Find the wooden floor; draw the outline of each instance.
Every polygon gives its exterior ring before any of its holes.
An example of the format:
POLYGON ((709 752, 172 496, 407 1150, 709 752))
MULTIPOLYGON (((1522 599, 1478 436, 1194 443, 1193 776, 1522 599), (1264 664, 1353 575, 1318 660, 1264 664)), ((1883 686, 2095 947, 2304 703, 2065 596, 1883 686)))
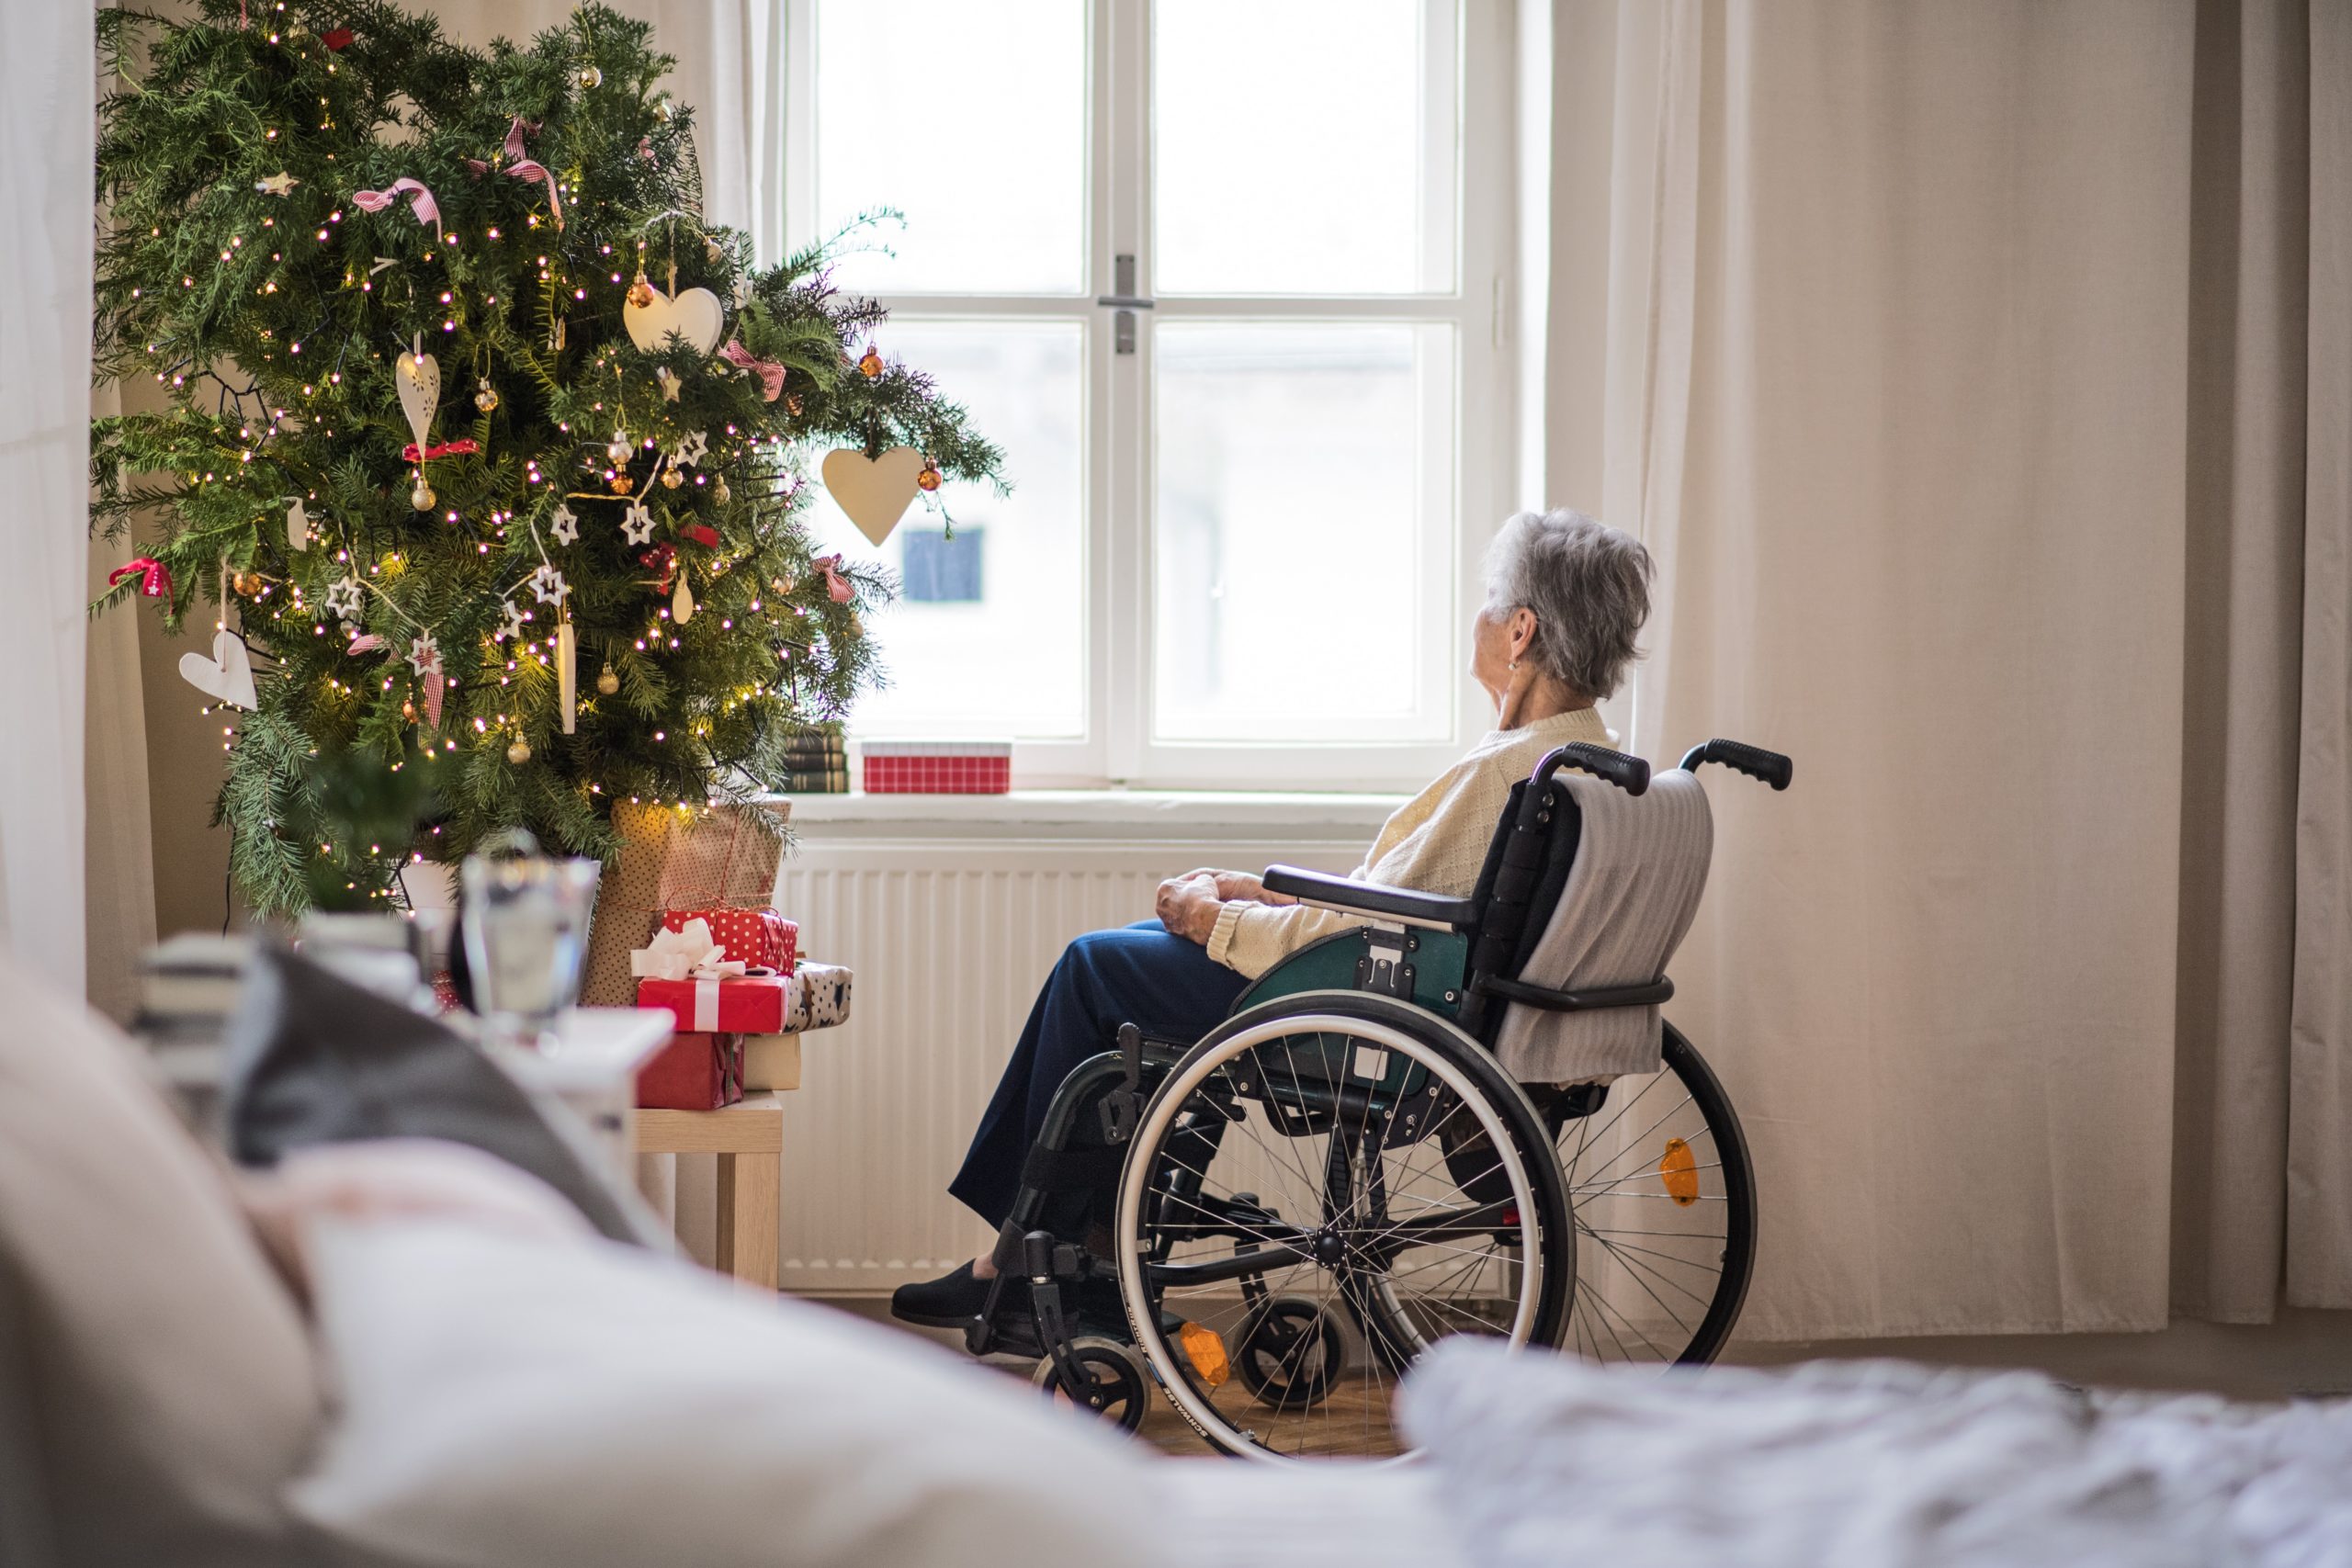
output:
MULTIPOLYGON (((1271 1427, 1282 1450, 1310 1455, 1374 1457, 1397 1451, 1386 1412, 1394 1383, 1363 1377, 1345 1380, 1313 1413, 1273 1414, 1271 1427)), ((1197 1456, 1215 1452, 1157 1387, 1152 1392, 1153 1405, 1138 1436, 1170 1455, 1197 1456)), ((1220 1396, 1218 1408, 1247 1426, 1243 1404, 1220 1396)))

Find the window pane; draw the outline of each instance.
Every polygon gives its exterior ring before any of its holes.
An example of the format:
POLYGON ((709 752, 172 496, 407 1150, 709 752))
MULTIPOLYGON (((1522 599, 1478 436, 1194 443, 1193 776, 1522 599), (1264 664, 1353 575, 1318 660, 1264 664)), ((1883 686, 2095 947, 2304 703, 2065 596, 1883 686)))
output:
POLYGON ((818 0, 815 8, 816 205, 820 233, 830 235, 862 212, 887 206, 904 214, 905 228, 888 222, 866 231, 866 243, 888 245, 895 257, 872 251, 845 257, 836 274, 845 287, 874 292, 1078 292, 1083 286, 1087 118, 1087 30, 1084 0, 818 0))
POLYGON ((1155 731, 1161 739, 1408 741, 1444 739, 1450 728, 1447 618, 1451 579, 1451 328, 1430 324, 1167 322, 1155 331, 1157 422, 1155 731))
POLYGON ((954 538, 944 540, 941 516, 919 499, 879 549, 870 545, 821 491, 808 518, 821 549, 888 565, 910 592, 870 618, 891 683, 861 698, 853 716, 857 734, 871 737, 1072 739, 1085 728, 1083 332, 1080 324, 924 321, 894 317, 886 328, 888 350, 934 375, 944 395, 966 405, 980 430, 1003 448, 1013 494, 1001 500, 989 486, 950 482, 936 493, 954 523, 954 538))
POLYGON ((1154 8, 1155 289, 1164 293, 1336 294, 1441 291, 1453 288, 1455 119, 1450 6, 1409 0, 1166 0, 1154 8))

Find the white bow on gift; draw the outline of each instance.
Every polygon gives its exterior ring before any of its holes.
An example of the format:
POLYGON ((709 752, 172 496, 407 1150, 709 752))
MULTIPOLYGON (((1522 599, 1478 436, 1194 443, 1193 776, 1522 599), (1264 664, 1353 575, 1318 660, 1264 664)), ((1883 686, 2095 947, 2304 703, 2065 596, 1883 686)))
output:
POLYGON ((647 947, 631 951, 630 964, 632 977, 679 980, 687 978, 710 979, 741 976, 748 973, 745 962, 724 960, 725 948, 714 939, 707 919, 695 919, 686 921, 680 930, 657 931, 647 947))

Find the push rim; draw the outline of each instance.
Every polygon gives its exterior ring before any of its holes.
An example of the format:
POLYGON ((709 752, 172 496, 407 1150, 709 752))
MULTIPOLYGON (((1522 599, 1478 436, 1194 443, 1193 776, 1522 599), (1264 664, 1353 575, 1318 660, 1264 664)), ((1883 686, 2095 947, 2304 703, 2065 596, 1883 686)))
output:
MULTIPOLYGON (((1331 1323, 1352 1319, 1368 1282, 1435 1334, 1482 1333, 1521 1346, 1545 1323, 1544 1215, 1559 1213, 1557 1193, 1531 1174, 1527 1146, 1495 1106, 1497 1089, 1514 1095, 1506 1079, 1484 1084, 1464 1063, 1476 1045, 1452 1050, 1352 1007, 1236 1021, 1194 1047, 1173 1070, 1139 1124, 1121 1179, 1115 1229, 1121 1286, 1135 1337, 1178 1412, 1215 1447, 1273 1463, 1329 1455, 1406 1458, 1389 1411, 1395 1368, 1356 1346, 1351 1396, 1273 1403, 1253 1397, 1244 1378, 1211 1379, 1183 1337, 1204 1327, 1223 1337, 1251 1307, 1246 1292, 1311 1300, 1331 1323), (1261 1048, 1300 1036, 1340 1040, 1352 1073, 1363 1049, 1399 1054, 1434 1085, 1441 1115, 1474 1124, 1491 1145, 1507 1203, 1478 1202, 1453 1182, 1429 1127, 1419 1139, 1387 1147, 1381 1111, 1366 1099, 1352 1118, 1343 1105, 1322 1130, 1286 1133, 1272 1125, 1269 1102, 1312 1103, 1290 1054, 1261 1048), (1172 1268, 1221 1261, 1224 1279, 1172 1280, 1172 1268), (1243 1254, 1278 1249, 1286 1260, 1241 1273, 1243 1254)), ((1329 1345, 1320 1332, 1293 1336, 1299 1347, 1329 1345)), ((1573 1277, 1573 1251, 1554 1265, 1573 1277)))
POLYGON ((1670 1025, 1665 1026, 1661 1070, 1618 1079, 1599 1111, 1561 1122, 1555 1142, 1576 1220, 1579 1266, 1564 1348, 1589 1359, 1608 1363, 1688 1364, 1709 1362, 1720 1352, 1744 1301, 1753 1265, 1755 1222, 1754 1179, 1746 1141, 1727 1097, 1701 1055, 1670 1025))

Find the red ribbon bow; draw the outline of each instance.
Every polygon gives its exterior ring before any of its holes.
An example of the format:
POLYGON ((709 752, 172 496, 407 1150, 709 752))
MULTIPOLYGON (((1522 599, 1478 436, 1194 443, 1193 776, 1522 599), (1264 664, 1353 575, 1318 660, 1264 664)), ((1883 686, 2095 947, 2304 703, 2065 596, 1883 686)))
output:
POLYGON ((107 581, 111 588, 135 574, 140 578, 140 592, 142 596, 171 598, 173 593, 173 582, 169 570, 163 563, 152 557, 139 557, 113 571, 107 581))
POLYGON ((854 596, 854 588, 841 576, 838 570, 842 558, 840 554, 815 558, 811 564, 826 577, 830 598, 840 604, 849 603, 854 596))
POLYGON ((439 217, 437 203, 430 190, 420 181, 403 175, 380 191, 361 190, 354 193, 353 203, 362 209, 371 213, 382 211, 392 205, 402 192, 411 193, 412 208, 420 224, 431 228, 437 224, 439 217))
POLYGON ((774 402, 782 392, 786 378, 786 367, 779 362, 758 359, 741 344, 740 340, 730 340, 719 352, 722 358, 736 367, 754 371, 760 376, 764 385, 763 400, 774 402))
POLYGON ((437 445, 421 450, 413 443, 404 446, 401 454, 403 460, 412 464, 448 456, 472 455, 480 450, 478 446, 471 438, 462 438, 455 441, 437 445))
POLYGON ((678 530, 681 536, 707 548, 718 548, 721 542, 720 536, 715 529, 705 524, 695 523, 684 525, 678 530))
MULTIPOLYGON (((557 182, 550 172, 541 164, 526 157, 524 138, 526 129, 536 133, 538 128, 515 115, 503 145, 503 172, 511 177, 544 183, 547 186, 554 224, 560 232, 565 228, 557 182)), ((489 173, 494 165, 486 161, 468 158, 465 162, 477 178, 489 173)))

